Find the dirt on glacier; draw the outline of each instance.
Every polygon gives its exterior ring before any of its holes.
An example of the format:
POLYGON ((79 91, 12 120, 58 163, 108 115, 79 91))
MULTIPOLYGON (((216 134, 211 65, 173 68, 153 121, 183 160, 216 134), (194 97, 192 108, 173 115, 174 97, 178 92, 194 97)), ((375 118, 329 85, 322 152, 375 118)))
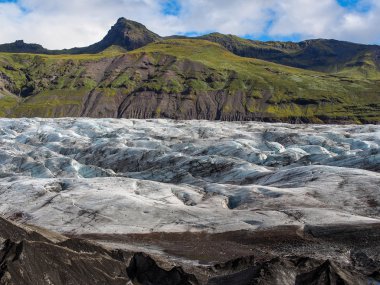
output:
MULTIPOLYGON (((301 237, 295 228, 285 228, 254 232, 239 232, 215 234, 199 233, 159 233, 142 235, 114 236, 88 236, 84 238, 117 243, 123 248, 123 244, 141 246, 147 245, 146 250, 156 244, 162 251, 161 255, 154 251, 150 253, 121 249, 113 249, 87 240, 55 234, 37 227, 25 225, 18 225, 0 218, 1 229, 0 234, 3 244, 0 254, 0 284, 14 285, 31 284, 153 284, 161 285, 230 284, 343 284, 376 284, 379 276, 379 240, 379 236, 363 237, 359 242, 355 238, 333 239, 326 240, 301 237), (346 261, 342 260, 342 255, 348 256, 346 261)), ((380 234, 380 224, 376 231, 380 234)))

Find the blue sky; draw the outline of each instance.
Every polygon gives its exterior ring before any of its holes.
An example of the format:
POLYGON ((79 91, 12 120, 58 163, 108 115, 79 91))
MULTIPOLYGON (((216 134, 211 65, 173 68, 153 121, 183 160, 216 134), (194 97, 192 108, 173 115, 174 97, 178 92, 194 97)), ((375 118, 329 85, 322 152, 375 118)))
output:
MULTIPOLYGON (((266 41, 274 40, 287 41, 299 41, 303 39, 302 34, 297 33, 293 33, 289 35, 270 35, 268 32, 273 24, 274 20, 270 20, 267 22, 267 26, 259 35, 249 34, 239 35, 245 38, 261 40, 266 41)), ((337 4, 344 9, 352 13, 366 14, 371 11, 371 5, 367 1, 353 0, 336 0, 337 4)), ((161 10, 164 15, 176 16, 180 16, 183 12, 181 3, 177 0, 170 0, 162 2, 162 10, 161 10)), ((195 31, 178 32, 180 34, 188 36, 194 36, 202 34, 202 33, 195 31)), ((213 30, 208 31, 213 33, 213 30)))
POLYGON ((162 6, 162 10, 161 10, 164 15, 172 15, 177 16, 180 14, 181 10, 181 5, 178 1, 174 0, 171 0, 167 1, 163 1, 161 5, 162 6))
POLYGON ((156 33, 164 36, 176 34, 189 35, 199 35, 211 32, 219 32, 229 34, 234 34, 251 39, 270 40, 298 41, 312 38, 330 38, 365 43, 380 43, 380 10, 380 0, 233 0, 104 0, 0 0, 0 26, 5 27, 0 34, 0 42, 10 42, 20 39, 30 42, 40 43, 49 48, 66 48, 91 44, 101 39, 110 27, 120 16, 141 22, 156 33))
POLYGON ((358 3, 360 1, 356 0, 339 0, 337 1, 341 6, 346 7, 355 7, 358 3))
MULTIPOLYGON (((181 11, 181 4, 179 1, 175 0, 170 0, 168 1, 164 1, 162 4, 162 10, 163 14, 168 15, 179 15, 181 11)), ((358 9, 359 3, 360 5, 360 0, 337 0, 337 1, 339 5, 348 9, 358 9)), ((11 2, 17 0, 7 0, 11 2)), ((0 0, 0 2, 3 1, 8 1, 6 0, 0 0)))

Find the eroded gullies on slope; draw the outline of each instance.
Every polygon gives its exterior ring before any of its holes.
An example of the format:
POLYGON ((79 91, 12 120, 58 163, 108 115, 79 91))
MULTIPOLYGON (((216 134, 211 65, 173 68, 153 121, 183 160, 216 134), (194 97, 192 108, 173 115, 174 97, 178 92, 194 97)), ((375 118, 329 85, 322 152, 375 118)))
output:
POLYGON ((378 85, 376 81, 360 78, 348 78, 288 67, 255 59, 239 57, 229 52, 220 45, 204 40, 179 39, 156 42, 127 53, 109 50, 96 54, 66 55, 0 54, 0 100, 1 104, 0 115, 7 117, 75 117, 150 118, 230 120, 256 120, 298 122, 349 122, 378 122, 379 106, 378 85))

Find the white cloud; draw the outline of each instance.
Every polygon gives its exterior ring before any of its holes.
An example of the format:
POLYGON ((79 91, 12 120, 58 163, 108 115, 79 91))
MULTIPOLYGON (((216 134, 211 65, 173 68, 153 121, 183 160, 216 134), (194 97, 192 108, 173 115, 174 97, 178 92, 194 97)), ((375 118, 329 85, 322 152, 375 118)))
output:
POLYGON ((276 14, 274 23, 268 33, 273 36, 289 36, 293 34, 298 34, 303 38, 336 38, 336 39, 369 43, 379 42, 380 38, 380 30, 377 28, 380 23, 379 15, 380 11, 378 0, 364 0, 358 5, 371 5, 370 11, 361 12, 354 9, 349 9, 341 7, 335 0, 320 0, 316 1, 304 0, 289 0, 279 2, 275 10, 276 14))
POLYGON ((162 35, 168 35, 191 32, 204 33, 215 31, 240 35, 251 35, 256 38, 265 35, 273 37, 290 37, 296 34, 302 39, 311 38, 331 38, 368 43, 380 42, 380 32, 378 28, 380 24, 380 5, 379 0, 361 0, 360 5, 364 7, 370 5, 372 9, 364 12, 339 6, 336 0, 255 0, 178 0, 182 7, 180 14, 176 16, 162 14, 162 3, 166 0, 48 0, 19 0, 18 4, 10 3, 0 3, 0 25, 2 29, 0 36, 0 42, 10 42, 20 39, 30 42, 39 43, 49 48, 67 48, 75 46, 83 46, 96 42, 104 36, 111 25, 115 23, 116 19, 123 16, 141 22, 153 31, 162 35))
POLYGON ((204 32, 211 31, 218 31, 222 33, 227 33, 243 35, 248 34, 261 34, 265 29, 270 18, 270 8, 274 1, 270 0, 258 0, 254 1, 238 0, 231 1, 229 0, 207 0, 193 0, 191 1, 185 0, 180 1, 182 8, 182 13, 179 17, 179 22, 181 22, 183 27, 188 31, 204 32))
MULTIPOLYGON (((39 43, 49 48, 67 48, 75 46, 84 46, 100 40, 106 33, 110 26, 114 24, 118 18, 123 16, 132 19, 145 23, 154 23, 154 19, 158 19, 162 16, 160 13, 160 3, 152 0, 110 0, 106 1, 96 0, 51 0, 47 1, 41 0, 20 0, 18 5, 14 4, 0 4, 0 24, 2 28, 0 35, 0 42, 8 42, 23 38, 27 42, 34 42, 39 43)), ((154 26, 149 27, 154 30, 154 26)))

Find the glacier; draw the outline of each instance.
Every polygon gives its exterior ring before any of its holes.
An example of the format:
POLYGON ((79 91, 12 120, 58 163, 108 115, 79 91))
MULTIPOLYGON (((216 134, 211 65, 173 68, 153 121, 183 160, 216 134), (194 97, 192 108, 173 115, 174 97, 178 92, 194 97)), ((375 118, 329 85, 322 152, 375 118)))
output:
POLYGON ((301 229, 324 226, 341 225, 380 224, 380 125, 295 125, 279 123, 244 122, 181 121, 159 119, 155 120, 70 118, 54 119, 24 119, 0 119, 0 214, 8 219, 39 226, 66 234, 120 234, 166 232, 208 232, 213 233, 244 230, 258 230, 287 225, 297 226, 301 229))

